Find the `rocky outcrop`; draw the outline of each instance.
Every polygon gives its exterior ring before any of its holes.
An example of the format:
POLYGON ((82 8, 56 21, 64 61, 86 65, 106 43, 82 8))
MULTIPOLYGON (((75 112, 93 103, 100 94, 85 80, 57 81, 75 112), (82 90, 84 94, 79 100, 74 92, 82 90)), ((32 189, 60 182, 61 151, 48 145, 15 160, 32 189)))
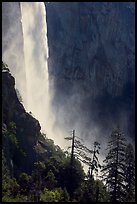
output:
POLYGON ((28 113, 25 110, 22 104, 19 100, 16 93, 15 88, 15 80, 11 75, 9 72, 3 72, 2 75, 2 106, 3 138, 3 147, 5 151, 6 157, 10 164, 12 160, 14 169, 13 172, 17 175, 21 172, 25 172, 29 173, 31 172, 33 167, 34 161, 36 161, 36 154, 34 150, 34 147, 36 144, 41 127, 38 121, 28 113), (14 148, 14 155, 10 155, 9 153, 11 148, 10 143, 8 139, 9 130, 11 122, 12 124, 13 122, 16 126, 16 133, 15 135, 18 142, 19 148, 19 149, 14 148), (20 150, 24 152, 25 156, 21 154, 20 150))
POLYGON ((49 52, 49 68, 50 78, 54 83, 53 87, 54 91, 53 105, 55 110, 57 113, 57 121, 62 118, 62 126, 76 127, 77 123, 82 124, 86 123, 85 128, 89 130, 91 126, 105 131, 119 124, 132 138, 134 134, 134 91, 135 73, 134 75, 135 65, 134 61, 135 59, 135 10, 134 3, 126 2, 60 2, 46 2, 49 52))

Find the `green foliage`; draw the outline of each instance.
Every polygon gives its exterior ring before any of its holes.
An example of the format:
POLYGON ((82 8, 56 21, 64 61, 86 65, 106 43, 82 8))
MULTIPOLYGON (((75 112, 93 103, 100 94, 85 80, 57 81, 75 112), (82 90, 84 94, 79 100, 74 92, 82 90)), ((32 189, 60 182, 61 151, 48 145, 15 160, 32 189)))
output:
POLYGON ((73 197, 73 193, 78 187, 82 182, 84 179, 85 174, 84 173, 83 169, 80 162, 75 159, 74 162, 73 167, 70 163, 70 159, 68 159, 68 160, 64 167, 60 172, 60 178, 59 180, 61 187, 66 187, 67 190, 70 195, 71 199, 73 197))
POLYGON ((18 182, 20 186, 20 194, 23 195, 29 195, 30 191, 31 183, 31 176, 30 176, 27 174, 23 172, 24 173, 21 173, 19 177, 18 182))
POLYGON ((39 172, 43 170, 44 168, 45 170, 45 166, 44 162, 40 161, 36 162, 34 164, 35 170, 36 168, 38 172, 39 170, 39 172))
MULTIPOLYGON (((37 189, 41 190, 46 187, 47 189, 51 191, 55 189, 56 188, 67 189, 63 191, 66 198, 64 199, 67 199, 72 192, 77 188, 84 178, 84 172, 82 168, 81 164, 78 160, 74 160, 74 164, 73 169, 70 163, 70 157, 66 157, 65 153, 63 152, 59 146, 55 145, 53 141, 46 138, 46 135, 45 135, 40 134, 38 138, 39 140, 39 145, 41 145, 41 148, 45 148, 47 150, 44 154, 43 161, 41 165, 38 161, 37 165, 39 166, 43 165, 43 170, 41 171, 42 168, 40 166, 39 170, 35 170, 35 172, 33 172, 33 182, 35 182, 35 187, 38 179, 39 181, 39 186, 37 189)), ((36 164, 35 162, 35 166, 36 168, 36 164)))
POLYGON ((13 197, 7 194, 5 194, 2 198, 2 202, 25 202, 28 200, 26 199, 24 198, 26 197, 23 197, 19 195, 18 195, 15 197, 13 197))
POLYGON ((19 177, 19 181, 22 183, 23 182, 25 184, 29 182, 31 178, 32 177, 27 174, 23 172, 24 173, 21 173, 19 177))
MULTIPOLYGON (((4 156, 4 151, 2 154, 2 202, 27 202, 29 201, 36 202, 108 202, 114 200, 114 192, 116 192, 116 199, 122 201, 124 196, 129 202, 134 200, 135 191, 134 190, 134 151, 130 144, 126 149, 125 141, 119 129, 112 132, 111 139, 108 145, 108 154, 105 161, 106 163, 102 169, 107 186, 102 181, 94 179, 92 175, 93 171, 97 171, 99 166, 98 157, 100 146, 98 142, 94 142, 93 151, 88 148, 77 139, 75 139, 74 146, 75 144, 73 163, 71 163, 71 157, 66 155, 58 145, 55 145, 53 140, 47 138, 45 134, 38 134, 38 145, 39 149, 36 148, 37 160, 34 164, 33 174, 29 175, 24 172, 21 173, 18 179, 12 178, 6 164, 6 160, 4 156), (79 158, 84 161, 90 168, 89 176, 85 175, 84 171, 79 158), (115 184, 115 174, 117 171, 117 179, 115 184), (114 191, 116 185, 117 187, 116 191, 114 191), (107 187, 109 187, 109 192, 107 191, 107 187), (124 186, 124 181, 127 186, 124 186), (126 176, 126 181, 125 178, 124 173, 126 176), (117 194, 119 190, 120 194, 117 194)), ((16 138, 16 124, 12 122, 8 125, 7 134, 10 141, 11 155, 14 165, 17 164, 16 159, 18 162, 21 157, 20 153, 24 151, 19 147, 19 143, 16 138)))
POLYGON ((63 202, 68 201, 69 197, 66 190, 63 191, 61 188, 56 188, 53 190, 48 190, 46 187, 42 193, 41 193, 40 197, 40 201, 43 202, 63 202))
POLYGON ((36 162, 34 164, 34 171, 32 173, 32 179, 33 185, 36 190, 33 191, 36 193, 38 192, 36 191, 40 191, 42 187, 42 181, 43 183, 42 177, 43 173, 45 170, 45 166, 44 162, 40 161, 36 162))
POLYGON ((50 190, 56 187, 57 181, 53 172, 51 171, 53 170, 50 170, 47 175, 45 179, 46 182, 45 183, 47 188, 50 190))
POLYGON ((93 178, 89 178, 88 180, 84 180, 82 184, 78 190, 77 188, 77 191, 75 193, 76 200, 78 200, 80 202, 95 202, 95 192, 96 188, 95 187, 95 183, 93 178))
POLYGON ((65 187, 63 190, 61 201, 62 202, 69 202, 70 201, 70 197, 68 192, 67 191, 65 187))
POLYGON ((38 136, 38 141, 45 142, 46 138, 48 137, 45 136, 47 135, 43 133, 39 133, 38 136))
POLYGON ((108 202, 109 200, 109 195, 107 191, 105 186, 102 181, 98 180, 94 180, 93 176, 92 178, 89 178, 83 181, 76 190, 74 194, 74 197, 75 201, 80 202, 108 202))
POLYGON ((2 151, 2 178, 5 178, 8 174, 9 176, 9 171, 7 167, 6 161, 6 157, 5 159, 3 148, 2 151))
POLYGON ((10 136, 12 135, 9 135, 11 140, 11 143, 17 147, 18 147, 18 142, 16 136, 14 135, 10 136))
POLYGON ((106 187, 101 180, 95 180, 96 195, 96 202, 109 202, 110 197, 109 199, 109 193, 107 191, 106 187))
POLYGON ((9 143, 9 148, 10 158, 12 159, 13 163, 17 165, 18 166, 20 166, 21 159, 27 156, 25 151, 20 147, 20 144, 18 140, 17 141, 16 126, 15 122, 10 122, 7 129, 7 133, 6 133, 9 143))
POLYGON ((16 124, 14 122, 10 122, 9 124, 8 131, 8 135, 10 139, 11 145, 12 145, 18 148, 18 142, 16 136, 16 124))
POLYGON ((6 165, 6 160, 4 156, 4 155, 3 153, 2 164, 2 202, 16 202, 21 201, 19 193, 19 188, 20 188, 18 183, 17 182, 15 178, 11 178, 9 174, 9 171, 6 165))
MULTIPOLYGON (((68 202, 72 201, 81 202, 102 202, 115 201, 119 202, 124 201, 130 202, 135 200, 135 154, 132 144, 126 145, 123 135, 119 129, 113 131, 108 145, 108 153, 105 160, 105 164, 102 170, 105 184, 100 180, 95 180, 93 176, 100 166, 98 159, 98 155, 100 150, 100 145, 98 142, 94 142, 93 148, 89 149, 75 134, 75 130, 73 130, 73 136, 64 138, 72 142, 71 150, 71 154, 66 155, 64 151, 43 133, 37 132, 37 143, 36 147, 30 146, 36 150, 25 153, 25 151, 20 146, 20 142, 25 136, 30 137, 25 133, 26 135, 23 134, 17 135, 16 131, 20 132, 20 126, 24 124, 23 123, 16 127, 17 124, 13 121, 8 124, 10 117, 6 115, 8 111, 6 105, 2 112, 7 120, 4 121, 3 128, 3 139, 4 143, 2 151, 2 202, 26 202, 30 201, 45 202, 68 202), (14 176, 16 171, 20 171, 20 164, 23 158, 25 162, 28 157, 35 160, 33 171, 29 176, 26 172, 22 172, 17 178, 12 177, 14 176), (89 166, 89 175, 86 176, 80 162, 81 162, 89 166)), ((2 61, 2 72, 10 72, 7 64, 2 61)), ((22 98, 17 88, 16 90, 17 96, 20 102, 22 102, 22 98)), ((3 104, 7 104, 5 100, 3 104)), ((24 129, 23 125, 21 129, 24 129)))
POLYGON ((6 176, 8 177, 4 177, 6 178, 4 179, 2 184, 4 184, 2 186, 3 192, 7 192, 7 194, 16 195, 17 195, 19 189, 19 185, 16 180, 15 178, 10 178, 10 176, 6 176))
POLYGON ((8 128, 10 134, 16 134, 16 124, 14 122, 10 122, 8 128))

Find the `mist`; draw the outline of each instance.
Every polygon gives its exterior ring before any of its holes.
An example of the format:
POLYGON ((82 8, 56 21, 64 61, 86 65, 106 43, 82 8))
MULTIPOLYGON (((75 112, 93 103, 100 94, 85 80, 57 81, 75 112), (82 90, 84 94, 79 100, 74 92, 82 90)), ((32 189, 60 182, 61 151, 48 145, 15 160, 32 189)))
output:
MULTIPOLYGON (((127 94, 123 92, 124 97, 121 101, 121 95, 116 98, 110 95, 105 95, 102 90, 102 95, 95 99, 95 95, 98 95, 98 87, 102 86, 95 83, 91 83, 89 88, 87 85, 88 78, 83 80, 75 78, 69 80, 62 77, 53 76, 51 71, 55 70, 59 72, 61 68, 59 64, 49 63, 48 62, 53 60, 53 56, 49 51, 48 45, 47 28, 47 16, 45 6, 43 2, 19 2, 17 3, 3 2, 2 23, 3 30, 2 37, 2 46, 3 60, 7 63, 12 74, 15 77, 16 87, 19 91, 23 99, 23 104, 27 112, 28 112, 38 120, 41 126, 41 132, 45 133, 49 139, 53 139, 56 144, 65 149, 71 144, 63 139, 71 134, 71 130, 75 129, 77 136, 83 139, 84 143, 88 148, 92 149, 95 141, 98 141, 101 145, 101 161, 105 153, 105 149, 107 144, 108 138, 112 131, 114 129, 119 125, 129 140, 134 144, 134 136, 130 138, 128 129, 129 123, 129 116, 131 113, 131 107, 125 101, 127 94)), ((95 62, 95 66, 90 71, 94 72, 98 67, 98 62, 95 62)), ((81 49, 79 40, 77 40, 77 48, 81 49)), ((91 77, 95 79, 95 73, 90 73, 91 77)), ((64 50, 59 52, 60 56, 64 51, 66 55, 67 50, 64 50)), ((84 62, 86 65, 86 53, 85 56, 84 62)), ((67 61, 71 60, 68 54, 67 61)), ((96 47, 93 46, 93 52, 96 47)), ((80 53, 81 59, 83 53, 80 53)), ((105 79, 102 77, 102 82, 105 79)), ((111 79, 108 80, 108 84, 111 80, 111 79)), ((71 47, 69 51, 71 54, 71 47)), ((114 89, 118 87, 115 85, 114 89)))
POLYGON ((53 87, 54 92, 52 102, 52 109, 56 115, 55 125, 68 129, 76 129, 77 135, 83 139, 90 147, 96 139, 101 144, 103 150, 106 145, 112 130, 118 127, 124 132, 126 139, 134 144, 135 137, 134 118, 134 104, 135 100, 134 85, 135 77, 134 70, 134 27, 134 5, 129 5, 125 3, 119 2, 116 4, 108 4, 96 2, 87 3, 81 2, 83 3, 75 2, 73 5, 71 2, 65 3, 57 3, 53 2, 48 4, 46 8, 48 18, 47 18, 49 53, 48 65, 49 71, 49 77, 53 79, 54 82, 53 87))
POLYGON ((3 19, 2 23, 3 29, 2 43, 3 53, 3 61, 8 65, 12 75, 15 77, 15 81, 16 87, 19 91, 21 95, 23 100, 23 104, 27 112, 28 112, 39 121, 41 128, 41 132, 46 134, 48 138, 53 139, 56 145, 60 145, 63 149, 66 141, 63 139, 66 135, 64 130, 59 128, 54 124, 55 116, 50 105, 53 92, 52 91, 52 82, 49 86, 48 65, 47 66, 48 53, 47 32, 46 17, 46 12, 44 3, 40 2, 22 2, 18 3, 14 2, 13 4, 9 2, 7 3, 3 2, 3 13, 2 11, 3 19), (5 23, 9 21, 8 27, 5 27, 5 23))

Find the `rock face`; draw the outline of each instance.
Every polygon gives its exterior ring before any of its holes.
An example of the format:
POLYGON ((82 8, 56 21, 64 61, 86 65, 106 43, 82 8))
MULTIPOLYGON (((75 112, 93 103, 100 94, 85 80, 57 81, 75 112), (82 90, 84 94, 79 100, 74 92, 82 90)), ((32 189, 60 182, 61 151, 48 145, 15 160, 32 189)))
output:
POLYGON ((109 130, 119 124, 124 131, 134 139, 134 90, 135 50, 135 8, 134 3, 126 2, 73 2, 62 3, 56 2, 51 2, 47 3, 46 2, 49 52, 49 69, 50 77, 54 83, 53 87, 54 91, 53 106, 57 114, 57 121, 61 120, 60 125, 72 128, 73 126, 78 128, 78 124, 89 131, 95 127, 101 132, 107 134, 106 130, 109 130))
POLYGON ((36 144, 38 137, 41 128, 39 122, 28 113, 25 110, 23 106, 18 99, 14 86, 15 86, 15 81, 14 79, 9 72, 3 72, 2 75, 2 110, 3 134, 5 135, 3 138, 3 147, 6 155, 6 159, 9 161, 11 159, 13 163, 15 176, 16 175, 17 175, 21 172, 25 172, 30 173, 32 170, 34 161, 36 161, 36 154, 33 148, 36 144), (24 151, 26 156, 24 156, 18 152, 18 156, 16 151, 14 149, 14 155, 11 156, 9 153, 11 146, 8 141, 7 137, 6 132, 9 131, 9 127, 11 122, 16 124, 16 137, 19 145, 19 149, 24 151))

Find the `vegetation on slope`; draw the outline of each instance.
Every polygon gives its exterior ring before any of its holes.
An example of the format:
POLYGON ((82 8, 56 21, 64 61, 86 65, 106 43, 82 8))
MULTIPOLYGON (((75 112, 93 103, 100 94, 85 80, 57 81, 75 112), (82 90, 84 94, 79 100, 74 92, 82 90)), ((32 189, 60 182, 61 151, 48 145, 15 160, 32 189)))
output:
POLYGON ((14 86, 15 85, 14 80, 9 71, 8 66, 3 63, 2 68, 3 79, 2 84, 3 88, 2 127, 2 137, 3 141, 2 152, 2 201, 6 202, 69 202, 73 201, 80 202, 95 202, 126 201, 130 202, 135 200, 135 190, 134 186, 135 176, 135 169, 134 150, 131 144, 126 142, 120 129, 113 130, 108 145, 108 152, 102 170, 102 177, 95 180, 95 173, 97 173, 100 166, 98 159, 98 155, 100 151, 100 146, 98 142, 95 142, 92 150, 88 149, 81 141, 74 136, 74 130, 73 132, 73 136, 66 139, 72 140, 71 153, 64 152, 59 146, 54 144, 54 141, 50 139, 44 134, 40 132, 40 126, 37 120, 33 118, 30 114, 26 113, 17 96, 14 86), (82 162, 90 167, 87 175, 82 168, 82 162))

